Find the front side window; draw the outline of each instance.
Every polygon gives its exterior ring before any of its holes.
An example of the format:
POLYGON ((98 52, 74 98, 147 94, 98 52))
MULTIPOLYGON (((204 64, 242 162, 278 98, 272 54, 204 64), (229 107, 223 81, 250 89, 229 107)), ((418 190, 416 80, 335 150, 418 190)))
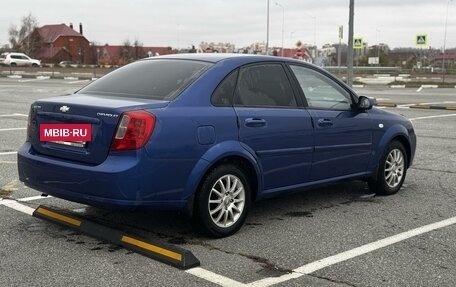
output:
POLYGON ((277 107, 297 107, 297 103, 292 90, 290 83, 283 67, 281 64, 261 64, 259 65, 248 66, 241 69, 236 90, 235 101, 235 105, 240 106, 254 106, 277 107))
POLYGON ((140 61, 130 64, 112 72, 87 86, 79 91, 78 93, 127 97, 134 97, 168 101, 172 100, 176 97, 193 81, 203 73, 208 67, 213 64, 201 61, 182 60, 158 59, 156 60, 146 60, 140 61))
POLYGON ((350 110, 351 108, 352 100, 349 92, 341 87, 340 85, 324 75, 312 69, 296 65, 290 65, 291 69, 294 73, 305 96, 309 107, 321 109, 344 110, 350 110))

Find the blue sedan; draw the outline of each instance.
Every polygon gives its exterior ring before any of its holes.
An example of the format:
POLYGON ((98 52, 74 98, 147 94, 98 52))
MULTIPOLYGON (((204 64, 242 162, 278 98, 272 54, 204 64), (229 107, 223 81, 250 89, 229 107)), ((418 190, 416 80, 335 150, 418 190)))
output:
POLYGON ((231 235, 241 228, 253 201, 293 191, 349 179, 364 179, 375 193, 385 195, 395 194, 401 187, 415 154, 416 138, 411 122, 403 116, 373 107, 373 99, 360 96, 332 75, 313 65, 297 60, 265 56, 218 54, 190 54, 155 57, 129 64, 97 80, 71 95, 38 100, 31 105, 28 123, 27 139, 18 152, 19 178, 28 186, 44 193, 75 202, 117 209, 138 208, 185 210, 191 214, 197 227, 212 236, 219 237, 231 235))

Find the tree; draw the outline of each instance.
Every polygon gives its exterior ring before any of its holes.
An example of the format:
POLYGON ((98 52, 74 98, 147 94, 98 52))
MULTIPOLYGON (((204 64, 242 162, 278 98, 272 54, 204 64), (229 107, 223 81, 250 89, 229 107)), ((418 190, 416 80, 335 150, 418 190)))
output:
POLYGON ((125 40, 122 47, 120 51, 119 63, 116 64, 123 65, 130 63, 133 59, 133 57, 134 51, 133 53, 133 48, 129 39, 125 40))
POLYGON ((9 36, 10 46, 13 50, 23 52, 29 55, 34 56, 38 52, 41 47, 41 38, 37 30, 38 22, 36 18, 30 13, 28 15, 23 17, 21 21, 20 28, 15 25, 11 25, 9 29, 9 36))
POLYGON ((119 63, 117 64, 124 65, 134 61, 145 57, 143 49, 143 45, 140 41, 136 39, 132 45, 129 39, 128 39, 126 40, 125 40, 122 47, 120 51, 119 63))
POLYGON ((137 39, 136 38, 133 44, 134 48, 134 59, 136 60, 146 57, 143 54, 143 43, 141 42, 137 39))

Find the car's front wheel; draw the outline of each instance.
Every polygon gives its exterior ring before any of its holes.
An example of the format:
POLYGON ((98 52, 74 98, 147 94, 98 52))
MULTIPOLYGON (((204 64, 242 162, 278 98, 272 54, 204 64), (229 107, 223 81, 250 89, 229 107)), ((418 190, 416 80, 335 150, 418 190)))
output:
POLYGON ((389 195, 397 193, 401 187, 405 179, 407 168, 407 155, 404 147, 399 141, 393 141, 388 146, 380 160, 378 171, 376 178, 368 181, 369 186, 371 190, 380 195, 389 195))
POLYGON ((242 226, 245 220, 250 206, 251 190, 249 183, 242 169, 234 165, 228 164, 224 164, 213 169, 204 179, 200 189, 197 193, 195 199, 194 221, 198 228, 212 236, 217 237, 223 237, 231 235, 238 231, 242 226))

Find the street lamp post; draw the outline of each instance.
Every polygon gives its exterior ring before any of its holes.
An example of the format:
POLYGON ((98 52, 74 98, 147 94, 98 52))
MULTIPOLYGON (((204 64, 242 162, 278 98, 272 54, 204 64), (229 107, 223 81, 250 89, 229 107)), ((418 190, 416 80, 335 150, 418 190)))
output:
POLYGON ((315 51, 314 56, 315 57, 319 56, 318 55, 318 51, 316 41, 316 27, 317 17, 315 16, 309 15, 311 14, 306 13, 307 15, 313 19, 314 25, 313 30, 314 28, 313 35, 314 33, 313 38, 314 38, 313 41, 315 51))
POLYGON ((265 50, 266 48, 265 54, 268 55, 269 39, 269 14, 270 2, 271 1, 267 0, 267 30, 266 41, 265 50))
POLYGON ((282 34, 281 55, 283 58, 284 54, 284 50, 283 52, 284 48, 284 7, 280 4, 277 2, 275 2, 275 5, 280 7, 281 9, 282 7, 282 34))
POLYGON ((448 0, 446 10, 446 15, 444 29, 444 40, 443 44, 442 63, 442 83, 446 82, 445 81, 445 53, 446 47, 447 29, 448 15, 449 9, 449 5, 452 0, 448 0))
POLYGON ((349 48, 348 46, 347 63, 347 84, 351 87, 353 83, 353 47, 354 19, 354 0, 350 0, 349 7, 349 33, 348 42, 349 48))

